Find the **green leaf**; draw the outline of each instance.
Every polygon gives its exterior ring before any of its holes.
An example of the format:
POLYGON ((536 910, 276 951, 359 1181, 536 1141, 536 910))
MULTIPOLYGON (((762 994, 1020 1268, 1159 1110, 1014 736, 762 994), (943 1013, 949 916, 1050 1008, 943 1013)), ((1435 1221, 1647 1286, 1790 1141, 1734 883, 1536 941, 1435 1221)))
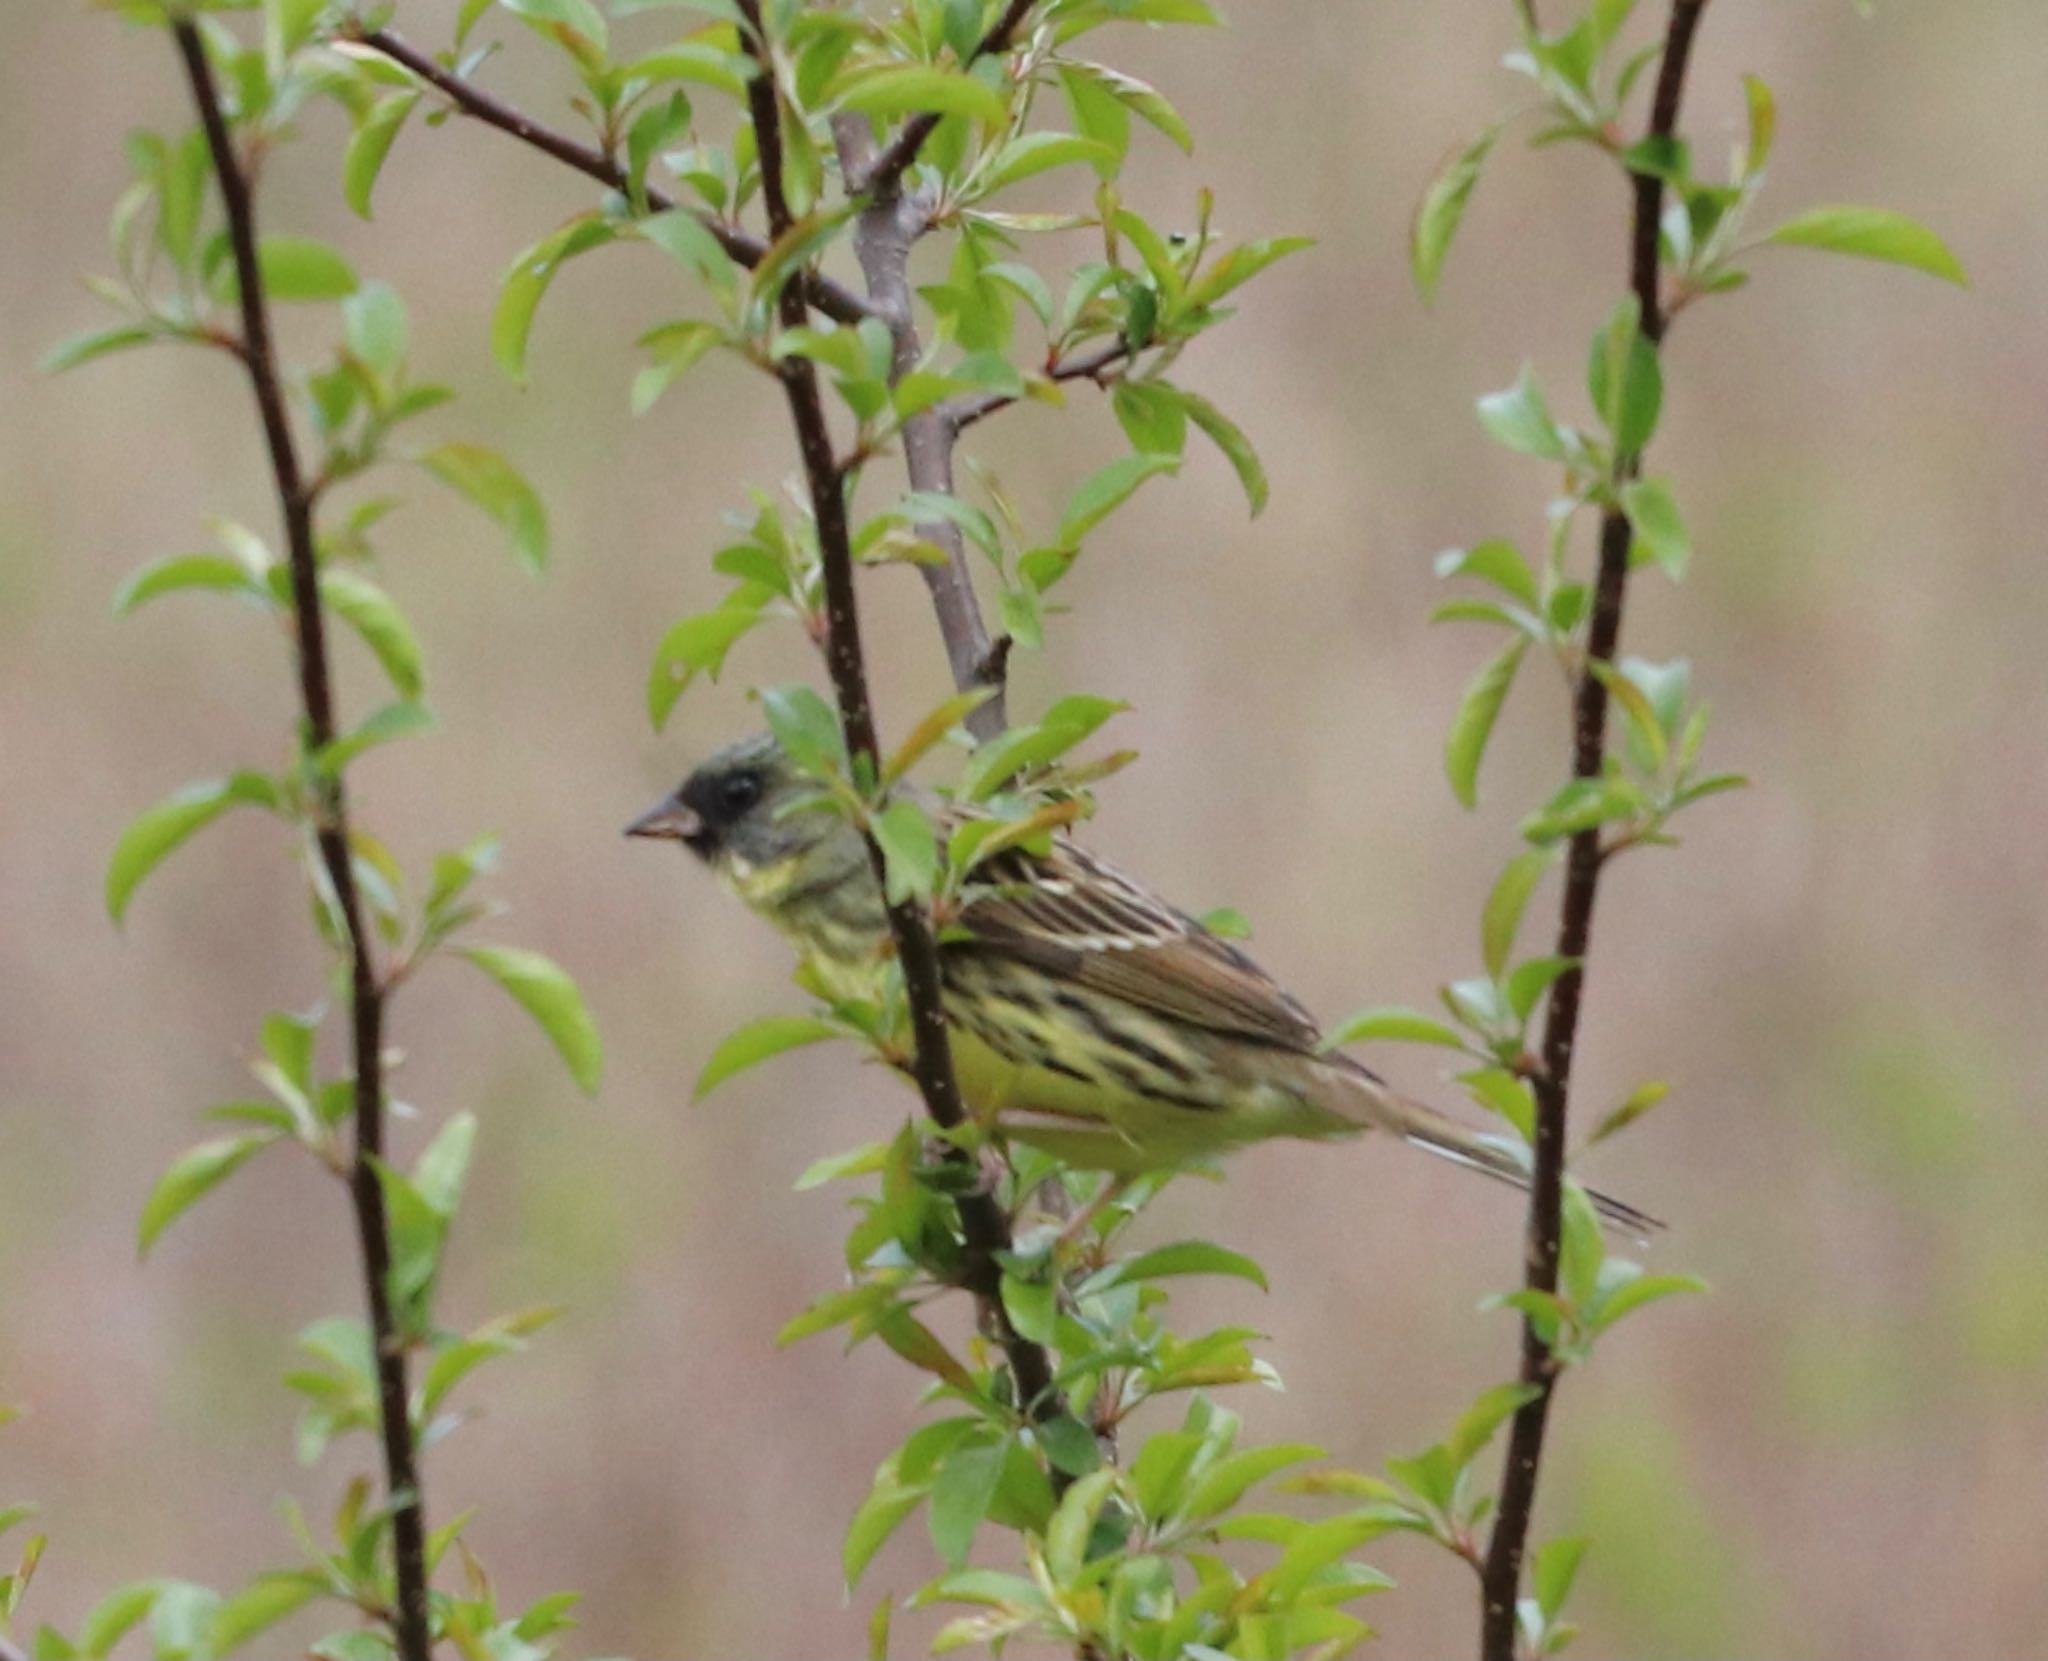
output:
POLYGON ((1582 1187, 1568 1178, 1564 1192, 1559 1268, 1560 1290, 1567 1299, 1583 1308, 1591 1299, 1606 1260, 1606 1246, 1597 1215, 1582 1187))
POLYGON ((1553 1539, 1537 1549, 1531 1556, 1530 1569, 1531 1588, 1546 1623, 1553 1622, 1567 1600, 1581 1560, 1590 1542, 1583 1537, 1553 1539))
POLYGON ((717 237, 694 213, 682 208, 657 214, 638 223, 638 234, 692 272, 717 296, 729 302, 737 292, 739 269, 717 237))
POLYGON ((846 770, 848 758, 837 714, 813 688, 800 683, 758 689, 758 697, 772 732, 783 751, 805 771, 820 776, 846 770))
MULTIPOLYGON (((744 97, 748 82, 756 71, 751 58, 699 41, 685 40, 642 56, 625 67, 622 79, 658 82, 684 80, 713 87, 736 97, 744 97)), ((612 8, 615 15, 625 15, 628 6, 615 2, 612 8)), ((672 4, 677 0, 657 0, 657 3, 672 4)))
POLYGON ((1287 236, 1258 241, 1233 248, 1217 258, 1187 289, 1180 311, 1191 312, 1207 308, 1280 259, 1314 246, 1314 239, 1301 236, 1287 236))
POLYGON ((1667 481, 1659 476, 1629 481, 1621 490, 1622 506, 1640 544, 1650 558, 1675 581, 1683 579, 1692 551, 1689 534, 1667 481))
POLYGON ((538 574, 546 564, 548 545, 547 517, 539 499, 521 474, 494 451, 466 442, 448 442, 422 456, 419 464, 497 521, 506 530, 515 554, 528 571, 538 574))
POLYGON ((1197 1522, 1218 1515, 1236 1505, 1249 1489, 1287 1467, 1326 1457, 1324 1449, 1311 1444, 1283 1444, 1235 1452, 1215 1461, 1200 1478, 1178 1512, 1188 1521, 1197 1522))
POLYGON ((473 1114, 465 1112, 452 1115, 421 1154, 412 1176, 412 1185, 421 1198, 441 1219, 451 1219, 455 1214, 473 1152, 478 1122, 473 1114))
POLYGON ((602 1047, 596 1026, 573 980, 548 958, 532 951, 503 947, 469 947, 461 954, 493 978, 529 1012, 558 1050, 576 1083, 587 1094, 595 1094, 603 1071, 602 1047))
POLYGON ((995 694, 993 687, 975 687, 947 699, 923 717, 883 766, 881 783, 886 788, 906 774, 964 720, 995 694))
POLYGON ((224 1601, 213 1613, 205 1652, 211 1657, 225 1656, 284 1619, 328 1589, 325 1576, 308 1570, 265 1573, 224 1601))
POLYGON ((375 185, 394 142, 420 97, 419 92, 401 91, 380 99, 357 125, 345 150, 343 165, 343 195, 351 209, 366 221, 373 217, 372 202, 375 185))
POLYGON ((1481 398, 1476 404, 1481 424, 1497 442, 1512 450, 1551 461, 1565 461, 1567 454, 1563 436, 1551 416, 1531 366, 1525 365, 1513 387, 1481 398))
POLYGON ((1498 124, 1489 127, 1470 143, 1448 154, 1420 198, 1411 231, 1410 246, 1412 276, 1424 304, 1434 300, 1444 263, 1486 159, 1502 131, 1498 124))
POLYGON ((1542 600, 1537 580, 1525 557, 1512 542, 1497 538, 1483 541, 1468 548, 1446 550, 1437 557, 1433 567, 1437 576, 1446 579, 1458 576, 1471 576, 1495 585, 1533 610, 1542 610, 1542 600))
POLYGON ((1755 75, 1745 75, 1743 79, 1748 119, 1748 136, 1739 171, 1744 181, 1756 178, 1766 166, 1774 143, 1776 124, 1775 100, 1768 85, 1755 75))
POLYGON ((152 1579, 122 1586, 102 1598, 86 1616, 78 1632, 77 1651, 89 1658, 106 1657, 125 1635, 149 1615, 163 1587, 163 1581, 152 1579))
POLYGON ((1691 1275, 1639 1275, 1625 1281, 1616 1289, 1599 1300, 1592 1317, 1596 1329, 1601 1330, 1611 1326, 1625 1315, 1650 1303, 1674 1295, 1705 1292, 1710 1289, 1704 1280, 1691 1275))
POLYGON ((877 1141, 838 1155, 828 1156, 812 1162, 799 1176, 793 1185, 794 1191, 808 1191, 831 1181, 873 1173, 885 1168, 891 1144, 877 1141))
POLYGON ((1250 920, 1244 912, 1236 907, 1224 906, 1203 913, 1197 920, 1205 932, 1226 939, 1249 939, 1253 932, 1250 920))
POLYGON ((154 329, 138 324, 125 324, 85 332, 68 338, 49 350, 39 361, 38 369, 47 374, 61 373, 115 352, 150 343, 160 337, 154 329))
POLYGON ((515 384, 525 385, 528 342, 536 309, 562 264, 579 254, 614 240, 619 232, 613 223, 590 213, 577 216, 519 255, 501 278, 499 298, 492 326, 493 351, 502 370, 515 384))
POLYGON ((502 7, 528 23, 537 33, 560 44, 585 68, 601 68, 608 41, 608 29, 605 17, 592 0, 498 0, 502 7))
POLYGON ((1808 247, 1884 261, 1917 269, 1961 286, 1968 286, 1967 273, 1954 255, 1935 233, 1904 215, 1875 208, 1835 205, 1814 208, 1771 231, 1763 241, 1771 244, 1808 247))
POLYGON ((434 717, 425 706, 408 699, 381 706, 351 731, 338 737, 315 753, 312 759, 316 765, 331 774, 339 775, 360 756, 375 747, 428 733, 435 729, 434 717))
POLYGON ((1460 1081, 1478 1104, 1503 1118, 1517 1133, 1525 1143, 1533 1144, 1535 1136, 1535 1105, 1533 1091, 1527 1080, 1499 1067, 1488 1067, 1461 1075, 1460 1081))
POLYGON ((1191 1240, 1155 1248, 1113 1264, 1086 1282, 1086 1291, 1091 1294, 1122 1285, 1183 1275, 1205 1274, 1227 1276, 1249 1281, 1263 1290, 1270 1289, 1262 1268, 1251 1258, 1207 1241, 1191 1240))
POLYGON ((403 301, 387 284, 372 281, 364 284, 341 304, 348 349, 379 375, 392 375, 403 365, 408 345, 408 325, 403 301))
POLYGON ((711 611, 685 617, 670 627, 657 647, 649 674, 647 696, 650 718, 657 731, 661 729, 684 691, 700 673, 716 678, 731 647, 762 620, 760 602, 735 599, 711 611))
POLYGON ((1076 163, 1099 164, 1116 158, 1115 148, 1094 138, 1053 132, 1038 131, 1025 133, 1007 143, 975 181, 975 199, 1037 174, 1076 163))
POLYGON ((879 1473, 874 1487, 857 1509, 848 1526, 842 1549, 842 1574, 849 1595, 877 1551, 925 1498, 926 1488, 919 1486, 906 1488, 897 1484, 890 1466, 883 1467, 888 1476, 879 1473))
POLYGON ((1268 479, 1262 464, 1247 436, 1212 403, 1201 396, 1176 388, 1188 417, 1221 451, 1232 467, 1246 496, 1251 516, 1256 518, 1267 504, 1269 493, 1268 479))
POLYGON ((1114 1467, 1105 1467, 1079 1479, 1068 1488, 1045 1531, 1046 1564, 1056 1584, 1069 1585, 1077 1578, 1086 1560, 1087 1546, 1103 1507, 1121 1475, 1114 1467))
POLYGON ((1520 829, 1524 837, 1542 846, 1610 822, 1631 816, 1643 806, 1640 792, 1625 780, 1616 778, 1573 778, 1542 807, 1523 819, 1520 829))
POLYGON ((637 373, 632 387, 631 406, 635 416, 645 413, 667 388, 716 347, 726 342, 726 332, 715 324, 699 320, 684 320, 660 326, 642 336, 639 344, 651 353, 654 361, 637 373))
POLYGON ((119 925, 134 891, 162 860, 220 814, 236 805, 256 805, 275 811, 280 803, 277 787, 267 776, 245 771, 225 779, 205 781, 188 786, 140 814, 121 834, 109 862, 104 894, 110 916, 119 925))
POLYGON ((253 580, 247 568, 239 561, 224 555, 195 554, 166 557, 146 564, 130 575, 116 592, 112 605, 116 614, 125 615, 153 599, 167 593, 193 589, 233 592, 269 605, 271 598, 268 588, 253 580))
POLYGON ((1528 646, 1526 638, 1517 638, 1483 667, 1468 687, 1450 729, 1445 752, 1446 772, 1457 799, 1469 809, 1476 807, 1477 775, 1491 732, 1528 646))
POLYGON ((1321 1047, 1326 1050, 1340 1048, 1352 1043, 1379 1039, 1430 1044, 1453 1049, 1464 1049, 1464 1041, 1457 1032, 1440 1022, 1410 1009, 1396 1006, 1375 1006, 1352 1015, 1325 1036, 1321 1047))
POLYGON ((262 1133, 219 1139, 195 1146, 177 1158, 157 1182, 143 1208, 138 1229, 138 1254, 146 1254, 159 1235, 182 1213, 235 1172, 244 1163, 278 1139, 274 1134, 262 1133))
MULTIPOLYGON (((1289 1541, 1273 1571, 1267 1596, 1274 1608, 1295 1610, 1287 1626, 1290 1638, 1303 1637, 1304 1617, 1334 1617, 1339 1624, 1333 1630, 1355 1633, 1363 1624, 1337 1610, 1297 1607, 1312 1578, 1362 1544, 1386 1532, 1394 1524, 1379 1514, 1337 1516, 1306 1525, 1289 1541)), ((1374 1573, 1361 1589, 1374 1589, 1389 1582, 1374 1573)))
MULTIPOLYGON (((266 294, 271 300, 317 302, 338 300, 354 292, 359 282, 348 262, 335 249, 315 239, 287 236, 264 237, 259 246, 259 270, 266 294)), ((222 268, 227 272, 228 297, 232 298, 237 290, 231 266, 222 268)))
POLYGON ((373 653, 402 698, 417 698, 423 689, 422 659, 418 641, 397 605, 382 588, 350 569, 329 565, 320 571, 320 588, 323 602, 354 629, 373 653))
POLYGON ((936 885, 941 864, 935 832, 923 811, 908 798, 897 798, 870 821, 870 831, 884 855, 887 900, 892 905, 911 900, 928 901, 936 885))
POLYGON ((1055 540, 1065 548, 1077 547, 1086 533, 1120 507, 1148 478, 1178 470, 1179 459, 1171 455, 1136 454, 1116 459, 1092 475, 1070 496, 1055 540))
POLYGON ((1670 1094, 1671 1086, 1663 1081, 1650 1081, 1639 1086, 1616 1108, 1601 1120, 1586 1141, 1591 1146, 1611 1136, 1643 1116, 1670 1094))
POLYGON ((1004 97, 978 78, 928 65, 904 63, 866 72, 839 90, 836 103, 843 109, 887 117, 927 113, 959 115, 994 126, 1007 121, 1008 107, 1004 97))
POLYGON ((1553 850, 1537 849, 1519 854, 1506 866, 1489 895, 1482 914, 1482 956, 1489 974, 1500 978, 1513 947, 1520 921, 1532 892, 1555 861, 1553 850))
POLYGON ((1592 403, 1611 433, 1618 456, 1638 455, 1653 436, 1661 410, 1662 378, 1657 351, 1640 330, 1640 302, 1631 294, 1593 337, 1589 358, 1588 387, 1592 403))
POLYGON ((693 1100, 701 1100, 721 1083, 760 1062, 798 1047, 847 1036, 840 1027, 812 1016, 776 1015, 757 1019, 726 1035, 717 1045, 698 1076, 693 1091, 693 1100))
POLYGON ((1463 1469, 1487 1446, 1502 1424, 1522 1406, 1543 1394, 1541 1387, 1520 1383, 1505 1383, 1486 1390, 1460 1418, 1447 1439, 1446 1445, 1455 1467, 1463 1469))
POLYGON ((1101 1449, 1093 1432, 1070 1413, 1061 1413, 1033 1424, 1033 1433, 1054 1468, 1070 1476, 1085 1476, 1102 1465, 1101 1449))
POLYGON ((1184 449, 1188 416, 1185 404, 1175 388, 1164 382, 1119 380, 1111 390, 1112 411, 1138 454, 1180 455, 1184 449))

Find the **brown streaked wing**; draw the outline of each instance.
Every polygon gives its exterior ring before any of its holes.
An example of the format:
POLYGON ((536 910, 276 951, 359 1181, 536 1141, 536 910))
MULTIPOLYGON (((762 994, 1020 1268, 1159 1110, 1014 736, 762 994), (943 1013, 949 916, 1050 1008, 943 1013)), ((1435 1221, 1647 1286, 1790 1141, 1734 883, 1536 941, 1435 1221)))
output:
POLYGON ((946 949, 1007 956, 1074 984, 1190 1024, 1299 1050, 1314 1049, 1321 1035, 1310 1013, 1250 959, 1124 874, 1071 843, 1058 839, 1043 860, 1017 850, 997 855, 978 874, 998 889, 967 907, 959 919, 975 938, 946 949))

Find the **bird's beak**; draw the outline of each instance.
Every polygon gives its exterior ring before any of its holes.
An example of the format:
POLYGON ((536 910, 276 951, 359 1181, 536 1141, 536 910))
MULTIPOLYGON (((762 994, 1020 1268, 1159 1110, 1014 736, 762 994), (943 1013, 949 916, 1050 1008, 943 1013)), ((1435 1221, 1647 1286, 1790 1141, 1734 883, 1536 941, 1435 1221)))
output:
POLYGON ((702 820, 696 812, 674 798, 670 798, 629 824, 624 831, 625 836, 689 842, 702 831, 702 820))

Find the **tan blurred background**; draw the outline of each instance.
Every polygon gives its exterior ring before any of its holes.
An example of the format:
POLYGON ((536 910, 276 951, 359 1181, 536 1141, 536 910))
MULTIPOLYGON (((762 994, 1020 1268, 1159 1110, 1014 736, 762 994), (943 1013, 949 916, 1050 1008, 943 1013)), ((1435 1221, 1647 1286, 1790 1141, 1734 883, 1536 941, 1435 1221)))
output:
MULTIPOLYGON (((1815 254, 1767 256, 1750 291, 1681 320, 1657 462, 1677 478, 1700 548, 1690 584, 1638 583, 1627 645, 1689 656, 1717 715, 1710 756, 1758 782, 1691 815, 1684 849, 1623 862, 1603 898, 1581 1061, 1587 1111, 1652 1075, 1676 1081, 1675 1100, 1588 1169, 1676 1224, 1654 1262, 1710 1276, 1717 1294, 1643 1315, 1563 1395, 1541 1529, 1596 1537, 1579 1601, 1590 1654, 2038 1654, 2048 1642, 2048 1221, 2037 1087, 2048 1057, 2041 500, 2048 312, 2048 11, 2025 2, 1722 4, 1707 15, 1687 123, 1708 158, 1738 137, 1742 70, 1766 76, 1783 106, 1767 211, 1868 200, 1923 216, 1961 252, 1975 291, 1815 254)), ((903 1092, 818 1054, 762 1071, 692 1112, 687 1087, 717 1034, 749 1013, 796 1006, 781 948, 668 851, 620 842, 618 826, 748 716, 743 686, 808 671, 797 643, 761 637, 657 739, 641 713, 645 665, 662 626, 717 593, 705 560, 721 512, 792 466, 778 402, 737 367, 710 365, 637 425, 625 409, 633 334, 676 308, 654 263, 607 255, 575 266, 543 309, 528 395, 490 368, 484 322, 503 262, 588 195, 550 164, 481 129, 408 130, 365 227, 339 205, 337 125, 324 114, 271 179, 268 224, 330 234, 412 302, 418 363, 466 394, 435 432, 484 437, 527 463, 553 511, 559 553, 543 584, 517 574, 486 524, 421 481, 384 539, 390 577, 425 638, 441 735, 363 764, 363 808, 414 862, 485 827, 505 835, 503 938, 547 949, 582 977, 610 1046, 602 1101, 580 1101, 517 1012, 459 967, 429 976, 396 1017, 408 1099, 485 1122, 444 1306, 454 1320, 560 1300, 569 1318, 476 1390, 486 1413, 431 1456, 434 1513, 481 1508, 471 1538, 512 1596, 583 1589, 590 1652, 821 1656, 857 1650, 869 1599, 841 1605, 837 1540, 915 1392, 892 1357, 771 1345, 778 1324, 836 1277, 840 1198, 788 1191, 803 1164, 898 1123, 903 1092)), ((71 276, 99 265, 127 127, 185 120, 166 46, 73 4, 9 0, 0 102, 0 1108, 0 1397, 31 1409, 0 1441, 0 1500, 39 1499, 53 1546, 26 1613, 71 1625, 99 1590, 153 1572, 227 1583, 288 1556, 277 1496, 322 1503, 367 1443, 308 1473, 291 1460, 290 1335, 358 1298, 341 1196, 286 1156, 232 1184, 137 1267, 133 1216, 203 1105, 235 1095, 261 1012, 316 996, 319 969, 279 839, 255 818, 208 835, 155 878, 118 936, 99 902, 103 855, 130 813, 193 776, 275 760, 289 692, 274 640, 236 609, 181 599, 116 623, 107 596, 141 559, 203 545, 208 514, 273 525, 244 387, 204 355, 141 354, 45 384, 36 356, 96 313, 71 276)), ((1145 763, 1112 786, 1091 837, 1191 906, 1242 905, 1264 960, 1328 1017, 1469 973, 1484 887, 1567 753, 1560 702, 1532 678, 1468 815, 1442 783, 1439 738, 1483 641, 1425 624, 1437 548, 1488 533, 1535 537, 1548 478, 1483 442, 1469 405, 1532 356, 1576 416, 1584 339, 1620 292, 1625 194, 1591 156, 1503 150, 1482 187, 1433 314, 1407 289, 1406 219, 1435 158, 1513 100, 1506 5, 1232 0, 1228 32, 1116 33, 1102 47, 1175 97, 1200 137, 1194 161, 1141 135, 1127 191, 1168 220, 1212 183, 1230 234, 1315 233, 1183 367, 1251 431, 1273 471, 1273 507, 1249 526, 1229 472, 1206 448, 1096 538, 1045 657, 1018 664, 1017 707, 1075 687, 1125 696, 1145 763)), ((1191 1294, 1186 1312, 1258 1321, 1290 1390, 1238 1399, 1258 1438, 1314 1437, 1352 1464, 1414 1449, 1512 1362, 1512 1329, 1473 1305, 1516 1272, 1516 1208, 1442 1166, 1377 1147, 1259 1150, 1152 1218, 1155 1238, 1197 1228, 1257 1253, 1276 1287, 1191 1294)), ((1042 522, 1119 439, 1098 399, 991 421, 973 443, 1042 522)), ((1468 1651, 1475 1617, 1464 1572, 1411 1540, 1376 1551, 1403 1589, 1377 1603, 1389 1654, 1468 1651)), ((890 571, 867 582, 884 720, 899 724, 939 695, 944 667, 915 581, 890 571)), ((491 79, 541 109, 562 80, 520 39, 491 79)), ((916 1585, 929 1549, 914 1527, 878 1562, 864 1593, 916 1585)), ((400 26, 437 45, 453 8, 411 0, 400 26)), ((1414 1088, 1433 1084, 1427 1051, 1380 1058, 1414 1088)))

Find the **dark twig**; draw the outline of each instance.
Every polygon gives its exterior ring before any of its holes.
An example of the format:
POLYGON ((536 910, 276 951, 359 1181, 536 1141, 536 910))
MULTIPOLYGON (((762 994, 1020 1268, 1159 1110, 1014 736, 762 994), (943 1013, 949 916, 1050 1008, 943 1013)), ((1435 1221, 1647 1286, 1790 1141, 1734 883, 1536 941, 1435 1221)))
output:
MULTIPOLYGON (((1552 986, 1534 1088, 1537 1102, 1525 1286, 1552 1294, 1558 1285, 1566 1129, 1572 1067, 1602 861, 1599 830, 1581 831, 1571 840, 1555 955, 1574 963, 1552 986)), ((1519 1380, 1541 1392, 1516 1411, 1510 1432, 1495 1521, 1482 1569, 1482 1656, 1485 1661, 1514 1661, 1518 1598, 1557 1363, 1532 1320, 1524 1319, 1519 1380)), ((1619 507, 1609 507, 1602 517, 1595 595, 1587 642, 1587 661, 1580 671, 1575 694, 1573 774, 1578 778, 1599 778, 1605 759, 1609 695, 1591 664, 1613 661, 1619 644, 1632 540, 1630 524, 1619 507)), ((1631 181, 1634 209, 1630 249, 1630 283, 1640 305, 1640 329, 1654 347, 1663 337, 1666 321, 1659 294, 1658 230, 1663 200, 1663 181, 1652 174, 1635 174, 1631 181)), ((1675 134, 1694 33, 1707 0, 1673 0, 1649 125, 1650 137, 1666 140, 1675 134)), ((1626 455, 1615 460, 1619 478, 1633 475, 1638 458, 1626 455)))
MULTIPOLYGON (((849 194, 865 194, 880 198, 895 194, 899 182, 943 117, 936 112, 923 112, 908 120, 883 152, 846 181, 849 194)), ((969 65, 984 57, 1007 50, 1035 0, 1011 0, 998 20, 980 39, 968 61, 969 65)))
MULTIPOLYGON (((423 1506, 410 1418, 406 1355, 394 1318, 390 1293, 392 1246, 378 1164, 384 1155, 383 1000, 352 862, 346 796, 340 776, 317 768, 315 841, 345 929, 351 985, 354 1157, 346 1173, 357 1222, 378 1385, 380 1431, 392 1525, 397 1604, 392 1616, 397 1650, 404 1661, 426 1661, 431 1652, 423 1506)), ((172 26, 217 176, 237 273, 242 332, 239 348, 259 408, 284 524, 296 624, 297 663, 308 747, 317 754, 337 737, 314 537, 312 492, 303 476, 292 435, 267 313, 250 185, 222 114, 210 62, 196 24, 181 17, 172 26)))
MULTIPOLYGON (((1108 371, 1129 358, 1131 353, 1128 343, 1122 338, 1086 353, 1051 361, 1044 368, 1045 377, 1055 382, 1087 380, 1103 385, 1108 371)), ((937 411, 956 437, 969 426, 1019 401, 1015 395, 1004 393, 984 393, 948 400, 937 407, 937 411)))
MULTIPOLYGON (((514 137, 612 189, 625 193, 631 181, 616 161, 599 150, 541 124, 454 73, 388 30, 371 30, 350 37, 410 71, 451 101, 461 112, 514 137)), ((800 278, 806 303, 839 322, 856 323, 875 314, 874 308, 851 290, 811 270, 800 278)), ((751 269, 766 256, 768 243, 710 214, 690 208, 736 262, 751 269)), ((683 206, 672 196, 649 184, 644 191, 649 206, 656 211, 668 211, 683 206)))
MULTIPOLYGON (((817 529, 826 602, 826 658, 850 755, 856 771, 879 777, 879 754, 859 624, 844 480, 839 472, 815 367, 809 358, 791 354, 777 367, 793 420, 817 529)), ((977 1186, 958 1198, 965 1245, 963 1281, 1007 1357, 1019 1409, 1036 1419, 1060 1410, 1047 1351, 1016 1333, 1000 1300, 1000 1256, 1011 1247, 1008 1220, 992 1196, 977 1186)), ((888 922, 903 975, 914 1043, 913 1076, 933 1120, 954 1131, 968 1121, 953 1069, 942 1005, 937 950, 926 914, 916 903, 889 905, 888 922)), ((749 48, 763 69, 749 84, 749 107, 760 160, 771 237, 779 237, 792 223, 781 180, 780 109, 758 0, 738 0, 749 48)), ((803 327, 808 316, 802 292, 790 283, 779 297, 780 320, 785 328, 803 327)), ((950 1147, 946 1157, 964 1171, 977 1171, 971 1154, 950 1147)), ((871 838, 867 847, 878 883, 883 877, 882 855, 871 838)))

